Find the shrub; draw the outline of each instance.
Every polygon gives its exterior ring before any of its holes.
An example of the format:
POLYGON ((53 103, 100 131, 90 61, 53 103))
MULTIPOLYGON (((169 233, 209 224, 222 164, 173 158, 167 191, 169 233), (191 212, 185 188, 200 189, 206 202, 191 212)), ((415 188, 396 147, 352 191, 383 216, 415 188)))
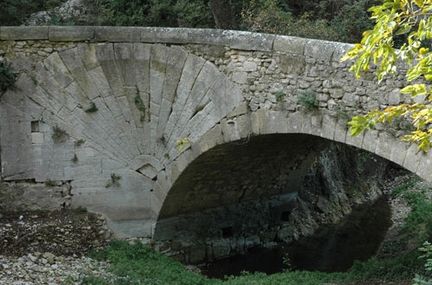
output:
POLYGON ((297 101, 302 107, 304 107, 306 111, 312 111, 318 109, 319 105, 318 101, 316 98, 316 93, 310 90, 304 90, 298 92, 297 101))
POLYGON ((12 69, 9 63, 5 60, 0 60, 0 96, 4 94, 7 90, 14 86, 17 76, 17 75, 12 69))

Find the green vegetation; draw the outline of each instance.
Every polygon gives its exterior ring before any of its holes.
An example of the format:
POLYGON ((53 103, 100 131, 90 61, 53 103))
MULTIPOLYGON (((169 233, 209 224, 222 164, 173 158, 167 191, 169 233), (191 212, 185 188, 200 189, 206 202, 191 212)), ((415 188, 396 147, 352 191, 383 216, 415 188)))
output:
POLYGON ((114 173, 112 173, 110 179, 107 183, 105 187, 108 188, 115 186, 113 187, 119 187, 120 185, 119 181, 121 180, 121 176, 118 175, 114 173))
POLYGON ((19 25, 23 24, 28 17, 33 13, 40 11, 44 11, 52 9, 60 5, 65 0, 0 0, 0 25, 4 25, 8 26, 15 25, 19 25))
POLYGON ((430 85, 432 78, 432 52, 429 47, 432 39, 432 20, 431 16, 432 6, 432 1, 410 1, 386 0, 383 4, 370 8, 372 16, 376 23, 373 29, 365 32, 361 41, 352 48, 343 59, 356 59, 350 70, 358 77, 370 70, 372 65, 376 66, 376 74, 379 81, 390 75, 396 75, 404 74, 408 83, 400 92, 414 97, 423 96, 425 103, 407 103, 371 111, 366 115, 353 117, 350 123, 351 135, 358 135, 366 129, 372 128, 378 123, 390 124, 397 118, 404 118, 415 128, 402 138, 406 141, 416 143, 421 151, 427 152, 432 146, 432 108, 431 104, 432 98, 432 89, 430 85), (408 70, 398 70, 398 66, 405 65, 408 70), (400 45, 399 49, 394 48, 396 44, 400 45))
POLYGON ((403 245, 398 243, 387 245, 395 247, 391 251, 393 257, 381 258, 372 258, 364 262, 356 262, 348 272, 340 273, 330 273, 288 270, 284 272, 271 275, 260 273, 245 273, 237 277, 229 277, 225 280, 209 279, 199 274, 189 271, 180 263, 155 251, 147 246, 137 243, 132 245, 123 241, 114 241, 104 250, 92 252, 91 257, 96 259, 108 261, 111 265, 110 270, 117 277, 113 280, 106 280, 102 278, 93 276, 87 276, 82 284, 93 285, 153 284, 176 285, 283 285, 298 284, 315 285, 328 283, 335 284, 362 284, 407 281, 414 280, 416 285, 431 284, 432 272, 432 245, 423 242, 432 237, 432 200, 425 196, 430 189, 423 186, 422 182, 416 177, 412 177, 395 189, 392 193, 393 198, 400 198, 406 200, 413 209, 406 219, 402 229, 401 237, 403 245), (420 251, 408 249, 420 246, 420 251))
POLYGON ((137 94, 134 99, 135 106, 136 106, 139 111, 141 115, 140 116, 140 121, 143 122, 145 121, 146 112, 146 108, 144 103, 140 96, 137 94))
POLYGON ((56 183, 53 181, 49 179, 45 181, 45 186, 50 187, 52 187, 56 186, 56 183))
POLYGON ((56 125, 53 129, 52 139, 54 143, 62 143, 66 142, 66 141, 69 137, 69 136, 66 131, 62 129, 57 126, 56 125))
POLYGON ((93 258, 110 261, 111 271, 117 276, 117 280, 106 280, 92 276, 87 276, 83 283, 88 285, 117 284, 146 284, 183 285, 249 285, 253 284, 262 285, 274 285, 307 284, 311 285, 329 283, 345 284, 351 282, 371 281, 375 280, 386 281, 409 280, 413 278, 414 274, 419 272, 413 269, 421 267, 421 262, 418 258, 419 254, 414 252, 403 257, 385 260, 372 259, 366 262, 356 263, 348 273, 330 273, 299 271, 286 272, 269 275, 258 273, 251 274, 246 273, 238 277, 229 277, 226 281, 210 279, 196 273, 189 271, 180 263, 153 250, 145 245, 139 244, 132 245, 122 241, 115 241, 104 250, 92 254, 93 258))
POLYGON ((73 157, 71 160, 73 163, 77 163, 79 160, 78 161, 78 157, 75 153, 73 157))
MULTIPOLYGON (((377 0, 296 0, 292 1, 284 0, 83 0, 87 12, 76 18, 63 19, 54 13, 49 13, 51 17, 47 24, 52 25, 74 24, 79 25, 148 26, 177 27, 193 27, 235 29, 282 34, 348 42, 359 42, 363 30, 371 28, 373 24, 369 19, 367 8, 378 2, 377 0)), ((49 10, 63 2, 63 0, 37 1, 23 0, 3 0, 1 4, 0 19, 0 25, 22 25, 31 13, 49 10)))
POLYGON ((5 60, 0 60, 0 96, 10 88, 14 86, 17 76, 17 75, 12 69, 9 63, 5 60))
POLYGON ((89 107, 83 111, 87 112, 85 113, 94 113, 98 111, 98 109, 95 103, 93 102, 91 102, 89 107))
POLYGON ((275 95, 276 101, 277 102, 279 103, 284 101, 284 99, 286 96, 286 94, 282 91, 278 91, 273 95, 275 95))
POLYGON ((318 109, 319 105, 319 103, 316 97, 316 93, 310 90, 300 90, 298 93, 297 98, 297 102, 307 111, 312 111, 318 109))
POLYGON ((85 140, 83 139, 78 139, 78 140, 74 142, 74 146, 77 147, 79 147, 85 143, 85 140))

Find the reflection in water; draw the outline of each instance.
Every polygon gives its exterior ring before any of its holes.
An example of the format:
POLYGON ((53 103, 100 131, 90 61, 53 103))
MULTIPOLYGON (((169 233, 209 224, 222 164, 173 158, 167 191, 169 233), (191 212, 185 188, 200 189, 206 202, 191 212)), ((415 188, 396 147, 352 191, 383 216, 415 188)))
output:
POLYGON ((382 242, 387 231, 391 224, 391 210, 386 198, 382 197, 372 204, 360 206, 356 208, 338 224, 330 225, 324 225, 318 229, 314 235, 289 244, 282 244, 273 249, 258 248, 250 249, 248 254, 235 256, 208 264, 202 267, 203 274, 215 278, 222 278, 228 275, 238 275, 243 271, 273 273, 280 272, 288 268, 302 270, 315 270, 329 272, 345 271, 349 269, 355 260, 365 260, 374 255, 382 242))

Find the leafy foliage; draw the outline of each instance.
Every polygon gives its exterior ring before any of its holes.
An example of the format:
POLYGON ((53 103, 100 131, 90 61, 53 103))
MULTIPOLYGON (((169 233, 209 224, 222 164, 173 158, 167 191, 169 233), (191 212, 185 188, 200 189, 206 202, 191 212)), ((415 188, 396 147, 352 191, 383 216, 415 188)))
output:
POLYGON ((406 79, 409 84, 400 92, 415 97, 422 96, 426 103, 403 104, 386 108, 382 110, 375 110, 364 116, 355 116, 350 123, 351 135, 357 135, 367 129, 371 128, 378 123, 390 123, 397 118, 403 118, 409 121, 415 129, 403 137, 403 140, 416 143, 422 151, 428 151, 432 146, 431 142, 432 132, 431 126, 432 120, 432 108, 430 104, 432 97, 432 90, 428 84, 432 79, 432 53, 427 45, 432 39, 432 1, 412 1, 386 0, 383 4, 369 8, 376 23, 374 28, 363 33, 361 43, 357 44, 344 56, 343 60, 356 59, 350 70, 358 77, 369 71, 372 65, 376 66, 377 80, 382 81, 386 76, 400 72, 405 72, 406 79), (394 49, 395 41, 400 35, 405 37, 400 49, 394 49), (398 70, 398 59, 408 66, 408 71, 398 70))
POLYGON ((21 25, 26 19, 30 15, 38 11, 48 10, 60 5, 65 0, 0 0, 0 25, 10 26, 11 25, 21 25))
POLYGON ((419 249, 423 254, 423 255, 419 257, 422 258, 426 260, 425 265, 425 269, 427 272, 429 276, 416 275, 414 279, 414 285, 428 285, 432 284, 432 244, 429 242, 425 242, 421 248, 419 249))

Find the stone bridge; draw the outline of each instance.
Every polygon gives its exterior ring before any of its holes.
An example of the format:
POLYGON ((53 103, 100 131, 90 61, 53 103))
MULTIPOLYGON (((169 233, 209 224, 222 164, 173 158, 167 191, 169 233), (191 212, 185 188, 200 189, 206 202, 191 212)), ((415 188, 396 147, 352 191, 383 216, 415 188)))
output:
POLYGON ((111 228, 120 236, 153 236, 158 220, 193 211, 231 204, 254 195, 243 189, 246 181, 259 180, 261 185, 280 179, 297 187, 295 160, 302 159, 321 141, 334 141, 365 150, 393 162, 427 180, 432 180, 431 157, 418 152, 416 147, 400 142, 399 137, 404 133, 398 128, 373 130, 352 138, 347 132, 346 124, 348 116, 412 100, 398 92, 403 83, 403 78, 390 78, 378 85, 372 76, 357 80, 347 71, 347 65, 339 60, 351 45, 341 43, 257 33, 200 29, 120 27, 0 27, 0 54, 9 60, 19 73, 15 88, 8 90, 0 99, 0 115, 1 177, 6 187, 25 188, 23 199, 40 198, 45 207, 83 207, 106 216, 111 228), (269 160, 279 164, 282 151, 288 175, 261 177, 255 170, 263 171, 274 166, 267 164, 269 160), (226 185, 243 191, 222 192, 226 185))

